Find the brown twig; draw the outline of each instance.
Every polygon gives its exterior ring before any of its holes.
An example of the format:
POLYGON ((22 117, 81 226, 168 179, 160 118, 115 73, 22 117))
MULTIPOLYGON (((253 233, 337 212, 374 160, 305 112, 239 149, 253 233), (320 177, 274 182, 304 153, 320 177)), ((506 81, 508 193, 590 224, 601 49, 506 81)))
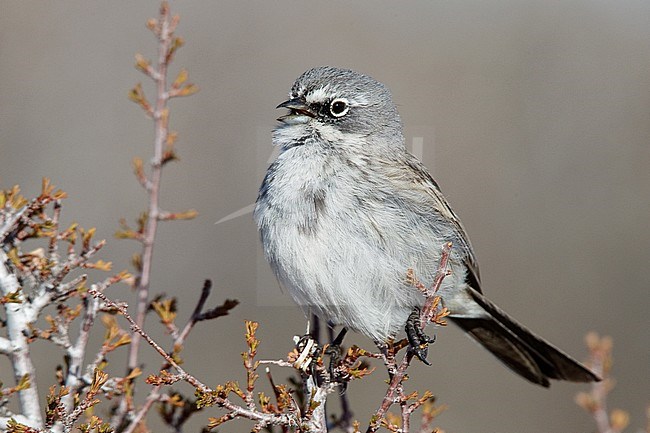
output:
MULTIPOLYGON (((397 349, 389 346, 380 348, 384 356, 384 362, 391 376, 389 386, 378 409, 372 417, 366 433, 377 431, 391 406, 395 404, 400 404, 402 409, 402 433, 408 433, 408 419, 414 408, 407 404, 403 389, 403 382, 406 376, 406 372, 414 356, 414 351, 408 350, 398 365, 396 357, 397 349)), ((431 288, 427 289, 423 284, 414 280, 414 285, 420 289, 426 296, 425 306, 421 309, 420 325, 423 330, 431 322, 442 324, 441 319, 447 314, 445 309, 438 311, 440 299, 436 294, 448 273, 447 266, 452 244, 448 242, 443 248, 439 265, 431 288)))
POLYGON ((614 387, 614 382, 610 375, 612 364, 612 347, 613 345, 611 337, 601 337, 593 331, 586 336, 586 343, 590 353, 588 364, 592 371, 604 380, 592 383, 590 392, 582 392, 576 395, 575 399, 577 404, 592 415, 596 424, 598 433, 622 433, 629 423, 629 413, 620 409, 615 409, 609 412, 607 406, 607 396, 614 387))
MULTIPOLYGON (((228 310, 223 311, 223 306, 203 312, 203 310, 211 292, 212 284, 211 280, 205 280, 199 299, 192 314, 181 332, 179 332, 173 342, 173 347, 178 347, 182 346, 196 323, 200 321, 218 317, 228 314, 228 310), (219 315, 211 314, 206 315, 208 312, 221 308, 219 315)), ((123 432, 124 433, 133 433, 139 424, 145 417, 150 410, 153 404, 160 399, 160 391, 164 385, 156 385, 150 392, 142 407, 137 412, 123 432)), ((230 301, 232 306, 231 308, 237 305, 238 301, 230 301)), ((162 366, 161 370, 168 368, 169 364, 162 366)), ((228 299, 224 305, 229 302, 228 299)))
POLYGON ((161 355, 172 367, 178 371, 178 375, 181 380, 185 381, 199 390, 203 392, 209 392, 210 388, 205 385, 193 376, 188 373, 181 367, 176 362, 167 352, 146 333, 142 329, 128 313, 125 307, 111 300, 98 290, 92 288, 87 291, 93 296, 100 299, 107 305, 116 310, 129 322, 130 328, 143 339, 161 355))
MULTIPOLYGON (((149 198, 148 216, 142 239, 142 266, 137 283, 136 291, 137 295, 136 316, 135 323, 142 329, 149 305, 149 290, 153 257, 154 245, 159 219, 159 197, 163 163, 162 159, 164 148, 168 133, 168 113, 167 104, 169 97, 167 90, 167 71, 170 59, 168 55, 172 42, 177 19, 171 17, 168 4, 164 1, 160 9, 160 15, 155 33, 158 38, 158 58, 156 70, 146 68, 144 72, 156 82, 156 102, 152 114, 154 121, 154 152, 149 180, 146 185, 149 198)), ((137 367, 140 337, 135 334, 129 349, 128 360, 128 369, 132 370, 137 367)))
POLYGON ((156 385, 150 392, 142 407, 140 409, 130 421, 128 426, 124 429, 123 433, 133 433, 140 424, 142 422, 153 405, 155 403, 159 401, 161 396, 160 391, 163 385, 156 385))
MULTIPOLYGON (((153 156, 151 160, 149 174, 145 173, 144 165, 141 159, 134 158, 134 172, 138 181, 148 194, 148 210, 139 222, 140 227, 137 232, 129 229, 118 233, 119 237, 130 238, 140 241, 142 245, 142 251, 139 257, 137 266, 139 274, 135 280, 136 304, 135 323, 143 329, 150 302, 150 285, 155 241, 159 222, 164 220, 179 219, 189 219, 196 216, 196 211, 173 213, 163 211, 160 207, 160 191, 163 166, 168 162, 177 158, 173 146, 177 135, 169 130, 169 113, 168 102, 173 97, 189 95, 197 91, 196 85, 184 84, 187 78, 187 72, 182 70, 172 84, 168 86, 168 70, 177 49, 183 45, 183 40, 174 35, 180 17, 171 14, 169 4, 164 0, 160 7, 159 17, 148 21, 147 26, 157 38, 158 44, 157 58, 154 65, 140 54, 136 55, 136 68, 154 81, 156 90, 155 103, 149 104, 139 83, 129 92, 129 98, 138 104, 154 122, 153 156)), ((137 333, 132 338, 127 357, 127 375, 138 366, 141 335, 137 333)), ((111 422, 112 426, 116 427, 122 424, 129 408, 127 398, 123 396, 111 422)), ((177 330, 172 329, 175 338, 179 338, 177 330)))
POLYGON ((178 336, 174 342, 174 345, 184 344, 183 343, 193 328, 196 323, 197 323, 209 296, 211 291, 212 285, 211 280, 205 280, 199 299, 190 317, 185 326, 178 336))

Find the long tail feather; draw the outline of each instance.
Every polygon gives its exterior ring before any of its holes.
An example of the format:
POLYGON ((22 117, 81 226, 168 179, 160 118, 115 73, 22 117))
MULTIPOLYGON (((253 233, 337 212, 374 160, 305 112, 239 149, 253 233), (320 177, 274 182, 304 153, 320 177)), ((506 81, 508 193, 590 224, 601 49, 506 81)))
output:
POLYGON ((468 287, 469 292, 474 300, 488 315, 475 318, 460 316, 456 317, 452 314, 450 318, 459 326, 511 369, 515 372, 532 382, 545 387, 550 386, 549 379, 564 380, 578 382, 591 382, 601 380, 597 376, 581 364, 549 343, 537 336, 517 322, 477 291, 468 287))

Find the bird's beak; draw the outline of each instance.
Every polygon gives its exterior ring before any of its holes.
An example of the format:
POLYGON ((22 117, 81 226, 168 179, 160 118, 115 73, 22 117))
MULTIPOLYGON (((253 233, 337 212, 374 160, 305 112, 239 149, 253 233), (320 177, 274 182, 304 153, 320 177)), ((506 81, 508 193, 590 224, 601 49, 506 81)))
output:
POLYGON ((276 108, 286 108, 290 110, 290 113, 277 119, 278 120, 286 123, 290 123, 293 121, 299 121, 301 117, 303 121, 298 123, 304 123, 310 119, 305 119, 305 117, 311 118, 315 118, 316 114, 299 98, 295 98, 284 102, 278 105, 276 108))

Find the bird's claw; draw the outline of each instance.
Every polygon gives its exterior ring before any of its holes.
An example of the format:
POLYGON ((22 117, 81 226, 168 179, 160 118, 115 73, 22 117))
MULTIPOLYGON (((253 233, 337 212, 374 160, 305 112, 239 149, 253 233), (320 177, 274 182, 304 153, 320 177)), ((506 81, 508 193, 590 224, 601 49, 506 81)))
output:
POLYGON ((322 380, 318 370, 318 360, 321 354, 330 356, 330 360, 328 369, 330 381, 339 383, 342 389, 341 393, 344 393, 347 387, 347 383, 343 375, 338 369, 341 359, 341 343, 347 331, 344 327, 337 337, 328 345, 323 349, 316 341, 311 334, 307 334, 300 337, 294 337, 296 348, 299 354, 297 359, 294 363, 294 367, 313 377, 318 381, 322 380))
POLYGON ((320 351, 320 348, 318 344, 310 334, 306 334, 301 337, 294 337, 296 348, 299 354, 297 359, 294 363, 294 367, 306 373, 309 370, 313 376, 317 355, 320 351))
POLYGON ((410 348, 413 352, 421 361, 427 365, 432 365, 427 359, 428 349, 428 345, 435 342, 435 337, 430 337, 424 333, 421 327, 420 316, 420 308, 416 306, 409 316, 406 323, 405 328, 406 333, 410 348))
POLYGON ((323 354, 329 355, 330 359, 328 370, 331 382, 339 383, 340 387, 340 395, 346 392, 347 386, 347 382, 344 378, 344 375, 339 371, 338 367, 341 360, 341 346, 335 342, 333 342, 327 346, 323 354))

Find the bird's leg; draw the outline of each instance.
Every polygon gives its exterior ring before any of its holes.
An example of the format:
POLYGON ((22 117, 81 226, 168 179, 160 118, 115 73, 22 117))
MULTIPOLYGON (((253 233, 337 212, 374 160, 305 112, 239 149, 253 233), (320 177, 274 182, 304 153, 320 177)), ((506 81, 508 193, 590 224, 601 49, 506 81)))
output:
POLYGON ((318 378, 317 369, 316 371, 317 364, 316 360, 320 351, 320 348, 317 341, 312 337, 314 336, 309 333, 300 337, 294 337, 295 345, 298 352, 298 358, 294 363, 294 367, 300 370, 306 375, 318 378))
POLYGON ((337 371, 337 367, 341 360, 341 345, 344 338, 347 333, 347 328, 343 327, 339 333, 334 340, 330 343, 324 353, 330 356, 329 370, 330 378, 331 382, 337 382, 341 383, 342 388, 342 392, 344 392, 347 385, 341 378, 337 371))
POLYGON ((423 332, 420 319, 421 312, 419 307, 415 307, 409 316, 406 322, 405 329, 410 348, 421 361, 427 365, 431 365, 429 361, 426 359, 428 352, 428 345, 434 342, 436 338, 431 338, 423 332))
POLYGON ((295 337, 296 348, 299 354, 298 358, 294 364, 295 367, 301 370, 306 374, 315 378, 319 386, 322 382, 322 378, 318 371, 318 366, 317 359, 320 353, 330 356, 329 369, 330 382, 340 382, 345 389, 345 384, 340 376, 337 372, 337 367, 341 360, 341 344, 347 332, 347 328, 342 328, 336 338, 328 345, 324 351, 311 333, 306 334, 301 337, 295 337))

